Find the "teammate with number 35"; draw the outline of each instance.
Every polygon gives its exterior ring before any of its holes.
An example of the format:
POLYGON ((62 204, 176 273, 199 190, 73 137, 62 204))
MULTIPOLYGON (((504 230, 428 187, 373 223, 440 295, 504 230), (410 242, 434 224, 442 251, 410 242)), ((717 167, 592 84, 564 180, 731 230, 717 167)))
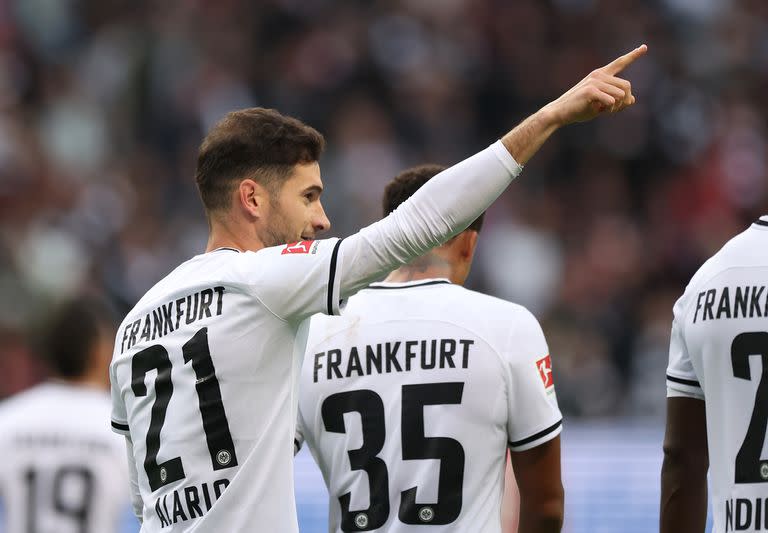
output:
POLYGON ((698 533, 703 532, 707 513, 707 469, 711 472, 712 504, 715 533, 768 531, 768 456, 765 452, 768 415, 768 217, 764 216, 730 241, 700 268, 675 306, 667 377, 668 407, 664 465, 662 470, 661 533, 698 533))
MULTIPOLYGON (((330 500, 330 531, 375 531, 397 533, 421 531, 426 524, 433 533, 463 532, 500 533, 506 451, 509 446, 521 494, 520 533, 551 533, 560 531, 563 513, 563 492, 560 475, 560 447, 561 415, 557 406, 548 347, 538 322, 526 308, 460 287, 468 276, 482 222, 482 216, 451 241, 393 272, 383 283, 373 284, 350 299, 342 317, 313 317, 301 379, 297 444, 307 441, 328 485, 330 500)), ((405 170, 387 186, 384 197, 385 215, 425 184, 442 168, 432 164, 405 170)))
POLYGON ((399 266, 419 256, 463 230, 501 194, 550 135, 564 125, 624 109, 635 102, 629 83, 616 75, 646 51, 644 45, 597 70, 486 149, 439 174, 391 215, 345 239, 313 240, 330 226, 320 200, 323 188, 318 161, 324 145, 322 136, 309 126, 272 110, 257 108, 231 112, 209 132, 199 151, 196 179, 211 230, 206 252, 183 263, 146 293, 124 319, 117 334, 111 370, 113 408, 112 428, 125 435, 132 467, 133 501, 144 532, 224 532, 265 531, 287 533, 298 531, 293 488, 293 444, 297 407, 297 377, 307 338, 303 320, 316 313, 338 314, 339 302, 399 266))

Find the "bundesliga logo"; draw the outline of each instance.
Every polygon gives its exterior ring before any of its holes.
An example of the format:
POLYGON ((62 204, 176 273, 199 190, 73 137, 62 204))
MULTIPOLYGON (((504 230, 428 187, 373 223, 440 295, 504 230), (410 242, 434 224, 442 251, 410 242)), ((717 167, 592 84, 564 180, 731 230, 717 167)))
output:
MULTIPOLYGON (((306 240, 293 243, 287 244, 283 250, 282 249, 281 255, 292 254, 306 254, 310 253, 313 243, 316 244, 316 241, 306 240)), ((313 254, 316 250, 316 246, 315 250, 311 250, 313 254)))
POLYGON ((552 373, 551 362, 550 354, 536 362, 537 369, 544 385, 545 389, 553 386, 554 384, 552 373))

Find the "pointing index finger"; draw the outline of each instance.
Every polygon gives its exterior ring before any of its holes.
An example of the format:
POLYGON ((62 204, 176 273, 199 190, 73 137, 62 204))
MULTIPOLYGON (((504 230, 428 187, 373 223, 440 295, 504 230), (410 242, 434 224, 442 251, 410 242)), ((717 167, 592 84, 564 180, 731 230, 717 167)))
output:
POLYGON ((603 70, 610 75, 616 75, 622 71, 637 59, 646 53, 648 48, 645 43, 626 54, 619 57, 604 67, 603 70))

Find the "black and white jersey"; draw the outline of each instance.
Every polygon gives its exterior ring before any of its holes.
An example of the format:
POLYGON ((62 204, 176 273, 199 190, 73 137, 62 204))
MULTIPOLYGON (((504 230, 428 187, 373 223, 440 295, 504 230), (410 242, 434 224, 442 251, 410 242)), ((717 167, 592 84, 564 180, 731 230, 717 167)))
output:
POLYGON ((393 213, 348 238, 307 241, 242 253, 232 249, 220 249, 187 260, 147 292, 126 317, 118 330, 111 369, 114 430, 129 436, 136 472, 134 500, 140 502, 143 531, 198 532, 272 531, 290 533, 298 531, 293 488, 293 450, 298 398, 297 387, 299 367, 304 354, 307 326, 301 322, 315 313, 337 314, 340 300, 461 231, 501 193, 522 168, 499 142, 439 174, 393 213))
POLYGON ((115 533, 120 531, 126 515, 130 515, 130 501, 128 489, 128 470, 125 463, 125 447, 123 439, 111 432, 106 422, 110 409, 109 396, 104 391, 61 383, 46 383, 28 390, 0 403, 0 457, 0 497, 5 516, 0 531, 8 533, 52 532, 61 533, 115 533))
POLYGON ((556 402, 548 347, 538 322, 526 308, 454 285, 445 280, 437 279, 405 283, 378 283, 350 298, 342 317, 313 317, 300 382, 299 420, 296 445, 307 442, 323 474, 330 494, 330 532, 365 531, 411 532, 415 531, 456 532, 499 533, 507 446, 516 451, 528 450, 557 436, 561 430, 561 416, 556 402))
POLYGON ((768 419, 768 216, 763 218, 730 241, 701 267, 675 305, 667 377, 668 396, 698 398, 705 401, 710 468, 711 493, 715 532, 768 530, 768 454, 765 450, 768 419))
POLYGON ((338 311, 338 283, 331 268, 339 240, 332 239, 265 249, 255 253, 224 249, 200 255, 181 265, 144 296, 119 327, 111 370, 113 403, 112 428, 131 437, 143 510, 143 531, 243 531, 254 530, 295 531, 296 521, 292 479, 292 442, 296 412, 295 383, 305 341, 298 321, 306 313, 338 311))

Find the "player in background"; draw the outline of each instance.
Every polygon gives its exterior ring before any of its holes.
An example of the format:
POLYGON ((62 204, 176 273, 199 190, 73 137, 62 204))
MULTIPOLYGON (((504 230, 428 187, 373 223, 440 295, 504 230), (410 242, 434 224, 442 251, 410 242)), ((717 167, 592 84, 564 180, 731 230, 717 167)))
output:
POLYGON ((704 531, 707 512, 707 470, 710 470, 711 494, 715 533, 768 531, 768 453, 764 453, 768 418, 768 246, 768 216, 764 216, 727 243, 698 270, 675 305, 667 377, 667 419, 662 472, 661 533, 700 533, 704 531))
POLYGON ((564 125, 624 109, 635 102, 629 82, 616 76, 647 50, 644 45, 593 72, 559 98, 542 108, 491 146, 441 173, 389 216, 345 239, 313 240, 330 226, 321 204, 322 182, 318 162, 324 138, 309 126, 271 110, 256 108, 232 112, 209 131, 199 150, 196 179, 211 231, 205 252, 181 264, 146 293, 124 319, 117 333, 111 372, 113 406, 112 427, 124 436, 135 474, 132 483, 143 531, 195 532, 268 530, 289 533, 298 531, 293 488, 293 444, 298 402, 297 380, 306 342, 305 319, 316 313, 338 314, 340 301, 462 231, 493 202, 552 133, 564 125))
POLYGON ((39 347, 51 370, 52 379, 0 402, 0 456, 5 458, 0 464, 0 496, 4 513, 1 531, 8 533, 112 533, 138 530, 138 525, 131 511, 124 443, 120 437, 111 432, 105 418, 110 414, 108 371, 116 322, 113 312, 98 301, 80 298, 63 304, 50 316, 40 332, 39 347))
MULTIPOLYGON (((513 452, 511 456, 520 491, 520 532, 525 533, 560 532, 563 514, 559 435, 562 417, 557 406, 548 347, 536 318, 521 306, 463 288, 471 266, 482 221, 482 215, 463 232, 391 273, 383 283, 374 283, 348 300, 342 317, 317 316, 312 319, 300 381, 297 445, 306 440, 330 490, 330 532, 357 531, 415 532, 428 525, 433 532, 500 533, 507 447, 513 452)), ((426 165, 405 170, 386 187, 383 202, 385 217, 445 167, 426 165)))

